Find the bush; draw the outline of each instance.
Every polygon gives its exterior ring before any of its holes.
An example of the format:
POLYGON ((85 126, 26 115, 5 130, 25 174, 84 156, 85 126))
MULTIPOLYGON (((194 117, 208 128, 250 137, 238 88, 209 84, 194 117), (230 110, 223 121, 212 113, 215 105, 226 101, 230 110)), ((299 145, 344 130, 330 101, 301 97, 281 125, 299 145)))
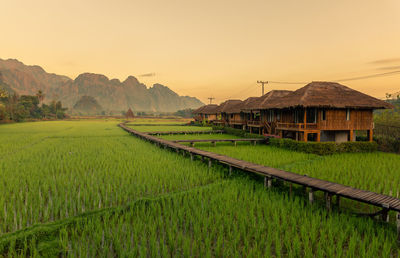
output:
POLYGON ((329 142, 301 142, 290 139, 270 138, 269 143, 270 145, 279 147, 295 151, 310 153, 320 155, 330 155, 336 153, 361 152, 372 152, 378 150, 378 144, 375 142, 345 142, 341 143, 329 142))
POLYGON ((229 127, 217 126, 212 126, 213 130, 224 130, 224 132, 229 134, 234 135, 241 137, 248 138, 264 138, 264 136, 256 134, 252 134, 240 129, 233 128, 229 127))

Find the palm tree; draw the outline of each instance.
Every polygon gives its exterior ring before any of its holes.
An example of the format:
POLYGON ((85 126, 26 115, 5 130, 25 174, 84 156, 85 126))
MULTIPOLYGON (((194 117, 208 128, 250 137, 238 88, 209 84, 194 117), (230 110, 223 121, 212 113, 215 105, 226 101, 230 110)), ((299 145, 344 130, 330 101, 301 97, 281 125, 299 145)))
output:
POLYGON ((36 94, 37 98, 38 96, 39 102, 40 103, 42 103, 45 97, 45 95, 42 90, 38 90, 38 92, 36 94))

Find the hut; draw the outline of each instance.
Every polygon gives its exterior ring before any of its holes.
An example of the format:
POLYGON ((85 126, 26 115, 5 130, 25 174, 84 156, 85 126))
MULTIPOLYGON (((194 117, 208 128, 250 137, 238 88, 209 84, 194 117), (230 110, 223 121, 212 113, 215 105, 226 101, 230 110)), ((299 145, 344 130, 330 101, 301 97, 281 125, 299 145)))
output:
POLYGON ((205 105, 193 111, 195 121, 198 122, 212 123, 213 121, 217 119, 218 105, 214 104, 207 104, 209 105, 205 105))
POLYGON ((245 100, 237 103, 228 107, 225 111, 227 115, 227 121, 230 127, 244 129, 242 130, 246 130, 247 120, 249 119, 248 115, 249 114, 244 111, 245 107, 246 107, 259 98, 257 97, 250 97, 245 100))
POLYGON ((370 141, 372 141, 374 124, 373 121, 373 109, 385 109, 394 108, 391 104, 357 91, 335 82, 312 82, 297 90, 284 96, 272 99, 264 103, 260 106, 263 111, 268 114, 267 120, 276 125, 275 132, 282 137, 286 137, 304 141, 329 141, 342 142, 355 140, 355 131, 366 131, 370 141))
MULTIPOLYGON (((238 116, 238 114, 231 113, 235 106, 240 104, 243 102, 240 100, 227 100, 219 105, 218 110, 217 116, 218 118, 215 122, 214 120, 214 124, 224 126, 229 125, 229 120, 234 121, 235 119, 239 119, 238 116)), ((240 109, 239 112, 240 114, 240 109)))
POLYGON ((130 107, 126 113, 126 119, 131 120, 135 119, 134 118, 134 114, 132 110, 131 109, 130 107))
POLYGON ((282 97, 288 95, 293 91, 283 90, 272 90, 260 97, 255 98, 242 108, 242 112, 246 113, 247 119, 247 127, 251 133, 256 132, 262 134, 275 134, 275 128, 276 126, 274 122, 274 114, 266 110, 262 107, 274 99, 282 97))

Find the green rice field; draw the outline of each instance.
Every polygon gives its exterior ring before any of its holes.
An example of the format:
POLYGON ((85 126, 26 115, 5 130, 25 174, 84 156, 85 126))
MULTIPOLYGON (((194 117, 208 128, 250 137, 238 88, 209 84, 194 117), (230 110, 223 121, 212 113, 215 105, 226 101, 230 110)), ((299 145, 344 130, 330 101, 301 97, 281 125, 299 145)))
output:
MULTIPOLYGON (((328 215, 325 209, 317 205, 309 206, 305 198, 298 195, 290 196, 278 187, 266 191, 261 180, 239 172, 229 176, 225 168, 216 165, 210 168, 199 160, 192 161, 188 158, 132 136, 120 129, 116 120, 87 120, 79 121, 41 122, 0 125, 0 256, 69 257, 222 257, 333 257, 386 257, 399 255, 396 243, 396 230, 394 225, 354 216, 348 213, 333 212, 328 215)), ((397 156, 386 156, 382 153, 371 153, 372 157, 385 159, 384 165, 370 163, 363 164, 362 156, 337 156, 322 157, 263 146, 254 146, 244 143, 234 147, 226 143, 212 147, 206 144, 198 144, 199 148, 245 158, 254 157, 253 162, 286 169, 300 173, 301 164, 309 164, 310 176, 313 170, 335 173, 335 168, 350 168, 344 164, 324 163, 323 160, 335 159, 339 162, 351 162, 354 175, 371 165, 385 176, 370 183, 370 187, 388 183, 389 172, 398 161, 397 156), (333 166, 330 170, 323 168, 327 164, 333 166)), ((155 131, 176 129, 169 126, 153 126, 155 131)), ((195 135, 195 137, 234 137, 227 135, 195 135)))

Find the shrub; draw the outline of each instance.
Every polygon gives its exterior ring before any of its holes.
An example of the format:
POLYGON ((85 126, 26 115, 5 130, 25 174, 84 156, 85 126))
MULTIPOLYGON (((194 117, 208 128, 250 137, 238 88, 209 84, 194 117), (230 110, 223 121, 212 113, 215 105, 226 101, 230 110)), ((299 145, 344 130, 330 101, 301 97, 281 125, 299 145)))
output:
POLYGON ((252 134, 240 129, 233 128, 229 127, 217 126, 213 126, 213 130, 224 130, 224 132, 229 134, 234 135, 241 137, 248 138, 264 138, 264 136, 256 134, 252 134))
POLYGON ((279 147, 287 149, 294 151, 298 151, 307 153, 311 153, 319 155, 328 155, 336 153, 355 152, 372 152, 378 150, 378 144, 375 142, 345 142, 341 143, 329 142, 301 142, 290 139, 270 138, 269 143, 270 145, 279 147))

